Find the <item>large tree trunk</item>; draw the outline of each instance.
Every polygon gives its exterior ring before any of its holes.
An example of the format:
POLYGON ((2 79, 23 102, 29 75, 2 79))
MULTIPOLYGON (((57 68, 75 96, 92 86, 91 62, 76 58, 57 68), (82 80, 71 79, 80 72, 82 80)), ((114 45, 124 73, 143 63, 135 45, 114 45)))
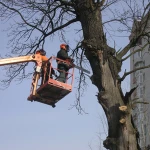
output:
POLYGON ((98 97, 99 102, 102 106, 105 112, 108 122, 108 138, 104 141, 104 145, 107 149, 114 150, 137 150, 137 143, 136 134, 135 130, 131 121, 131 110, 128 104, 127 111, 123 113, 123 112, 119 110, 119 106, 125 106, 125 98, 122 93, 120 86, 120 82, 118 82, 118 74, 120 70, 121 66, 121 62, 116 59, 114 55, 114 49, 110 48, 107 44, 106 39, 104 35, 101 16, 101 13, 98 7, 92 5, 91 0, 87 0, 86 2, 82 2, 76 9, 78 13, 78 17, 81 23, 83 31, 84 41, 82 42, 85 49, 85 54, 90 63, 93 72, 93 76, 91 78, 93 84, 97 87, 99 92, 98 97), (125 122, 120 123, 120 121, 124 116, 125 122))

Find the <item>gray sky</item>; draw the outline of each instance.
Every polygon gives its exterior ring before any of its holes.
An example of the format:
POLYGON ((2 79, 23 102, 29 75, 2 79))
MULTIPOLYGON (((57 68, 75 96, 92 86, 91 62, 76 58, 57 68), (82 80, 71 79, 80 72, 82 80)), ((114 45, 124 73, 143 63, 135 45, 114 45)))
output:
MULTIPOLYGON (((82 100, 82 106, 88 114, 79 115, 76 109, 74 108, 70 110, 68 109, 74 104, 75 98, 75 87, 73 88, 73 92, 57 103, 56 108, 53 108, 47 105, 36 102, 30 103, 32 102, 27 101, 27 97, 29 96, 31 84, 31 79, 28 79, 19 84, 17 82, 13 82, 9 88, 5 90, 0 90, 0 121, 1 119, 0 128, 0 149, 3 150, 28 150, 34 150, 32 149, 41 150, 41 149, 48 150, 64 150, 68 149, 75 150, 85 150, 89 149, 90 144, 93 150, 97 150, 100 144, 98 136, 101 135, 101 138, 104 139, 107 133, 105 133, 100 117, 104 118, 104 114, 101 108, 96 99, 97 89, 92 85, 90 80, 86 81, 90 84, 82 100)), ((1 32, 9 23, 0 23, 0 39, 1 43, 0 48, 1 55, 4 56, 9 51, 9 47, 7 50, 7 45, 8 39, 5 32, 1 32)), ((47 52, 47 56, 55 55, 59 49, 60 41, 56 36, 53 40, 46 44, 45 49, 47 52)), ((119 47, 123 47, 128 42, 128 38, 116 38, 118 48, 119 47)), ((127 79, 124 85, 124 89, 129 88, 129 79, 127 79)), ((0 79, 3 79, 5 74, 1 67, 0 79)), ((123 67, 129 69, 129 61, 127 61, 123 67)), ((71 39, 72 38, 71 33, 68 37, 71 39)), ((70 45, 74 45, 74 41, 72 41, 70 45)), ((32 68, 28 68, 26 69, 32 70, 32 68)), ((76 84, 74 82, 74 87, 76 84)))

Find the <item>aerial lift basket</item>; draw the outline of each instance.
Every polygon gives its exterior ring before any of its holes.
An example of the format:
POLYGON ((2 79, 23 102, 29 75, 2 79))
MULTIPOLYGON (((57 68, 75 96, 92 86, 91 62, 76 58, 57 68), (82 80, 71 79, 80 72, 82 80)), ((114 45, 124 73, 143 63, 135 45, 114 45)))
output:
POLYGON ((68 71, 70 72, 66 72, 66 82, 64 83, 57 80, 57 77, 52 77, 51 72, 52 68, 54 69, 55 73, 59 71, 57 68, 56 60, 57 61, 63 61, 63 63, 65 63, 69 65, 72 65, 67 63, 71 63, 63 60, 61 60, 55 57, 51 57, 48 61, 46 65, 45 66, 47 65, 44 70, 44 74, 42 76, 42 82, 40 86, 38 88, 38 82, 40 78, 40 73, 35 73, 33 76, 31 88, 31 93, 29 97, 28 98, 29 101, 35 101, 50 105, 53 107, 55 107, 55 103, 56 103, 67 95, 72 91, 72 87, 74 76, 74 69, 73 65, 72 68, 68 71), (48 78, 46 77, 47 75, 48 72, 48 78), (50 68, 48 68, 49 66, 50 68), (47 70, 49 69, 49 71, 47 70))

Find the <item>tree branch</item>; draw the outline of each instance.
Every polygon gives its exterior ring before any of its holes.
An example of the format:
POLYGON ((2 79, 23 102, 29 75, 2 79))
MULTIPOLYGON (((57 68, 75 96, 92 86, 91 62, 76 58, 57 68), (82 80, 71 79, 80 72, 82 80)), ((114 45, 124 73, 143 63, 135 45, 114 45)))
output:
MULTIPOLYGON (((100 2, 100 6, 103 6, 106 0, 103 0, 100 2)), ((98 1, 99 1, 100 0, 98 0, 98 1)))
POLYGON ((121 60, 124 61, 134 54, 138 52, 143 51, 146 46, 150 44, 148 43, 143 46, 143 47, 136 50, 131 53, 126 57, 121 60))
POLYGON ((149 102, 143 101, 137 101, 133 103, 133 105, 138 104, 149 104, 149 102))
POLYGON ((144 19, 143 17, 143 20, 139 22, 138 21, 134 21, 131 33, 132 37, 132 38, 127 46, 126 45, 122 51, 118 53, 117 57, 118 59, 122 59, 123 57, 124 56, 125 56, 130 49, 130 48, 135 47, 137 43, 140 38, 145 36, 149 37, 149 33, 150 33, 149 31, 146 31, 146 27, 148 26, 149 14, 147 17, 146 15, 144 19))
POLYGON ((100 1, 101 0, 94 1, 96 0, 91 0, 92 2, 100 7, 103 6, 106 0, 102 0, 100 1))
POLYGON ((137 68, 131 71, 127 72, 126 73, 126 69, 125 72, 121 79, 119 80, 122 81, 127 77, 125 76, 127 76, 131 74, 132 73, 136 72, 136 71, 148 68, 150 68, 150 65, 148 65, 146 66, 137 68))
POLYGON ((130 50, 131 46, 131 42, 127 45, 126 45, 122 51, 118 53, 116 57, 121 60, 124 55, 130 50))
POLYGON ((12 8, 8 6, 1 2, 0 3, 0 4, 7 8, 8 9, 15 12, 19 14, 19 15, 26 25, 27 25, 38 30, 39 31, 43 34, 45 34, 44 31, 43 31, 36 26, 33 25, 27 22, 23 16, 20 12, 20 11, 14 8, 12 8))
MULTIPOLYGON (((140 38, 145 36, 149 37, 149 32, 145 33, 144 32, 143 30, 141 33, 131 40, 130 39, 130 43, 126 46, 124 48, 122 51, 120 51, 116 57, 119 59, 122 59, 123 55, 124 57, 130 49, 130 48, 135 47, 137 43, 140 38)), ((150 42, 146 43, 149 44, 149 43, 150 42)))
POLYGON ((63 0, 55 0, 56 3, 57 1, 62 3, 61 4, 68 6, 72 6, 72 7, 76 5, 71 1, 63 0))
POLYGON ((128 92, 126 92, 124 99, 124 103, 127 104, 129 103, 129 100, 132 94, 136 89, 138 86, 137 86, 133 88, 128 92))
POLYGON ((103 26, 104 25, 111 22, 121 22, 123 20, 119 19, 113 19, 103 22, 103 26))
POLYGON ((46 37, 61 29, 66 27, 73 23, 77 22, 78 20, 79 19, 75 18, 62 25, 54 29, 50 32, 45 35, 45 37, 46 37))

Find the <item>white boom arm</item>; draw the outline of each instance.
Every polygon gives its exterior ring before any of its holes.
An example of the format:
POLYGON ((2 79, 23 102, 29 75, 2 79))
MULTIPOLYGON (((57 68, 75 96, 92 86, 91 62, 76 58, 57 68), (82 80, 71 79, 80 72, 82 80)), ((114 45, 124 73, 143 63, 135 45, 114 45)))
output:
POLYGON ((0 59, 0 66, 2 66, 7 65, 20 63, 29 62, 33 61, 34 62, 38 60, 37 57, 39 56, 35 55, 30 55, 28 56, 13 57, 11 58, 0 59))

